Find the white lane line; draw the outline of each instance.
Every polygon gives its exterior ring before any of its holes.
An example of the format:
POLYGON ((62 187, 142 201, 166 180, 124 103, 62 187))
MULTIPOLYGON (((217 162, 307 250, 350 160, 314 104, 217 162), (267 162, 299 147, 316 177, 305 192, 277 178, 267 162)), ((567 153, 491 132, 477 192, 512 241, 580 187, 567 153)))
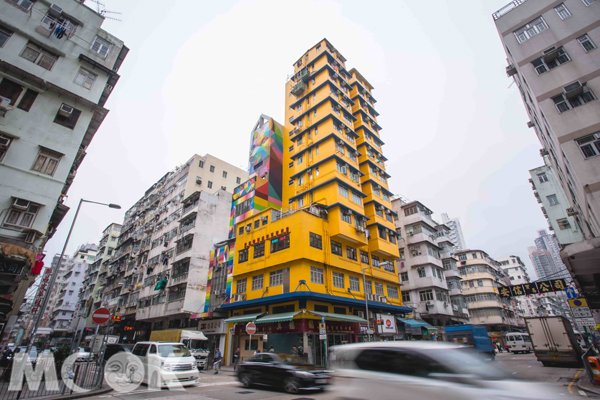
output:
POLYGON ((587 397, 587 394, 582 390, 578 390, 579 394, 584 397, 587 397))
POLYGON ((514 372, 512 373, 513 375, 517 373, 518 372, 514 372))

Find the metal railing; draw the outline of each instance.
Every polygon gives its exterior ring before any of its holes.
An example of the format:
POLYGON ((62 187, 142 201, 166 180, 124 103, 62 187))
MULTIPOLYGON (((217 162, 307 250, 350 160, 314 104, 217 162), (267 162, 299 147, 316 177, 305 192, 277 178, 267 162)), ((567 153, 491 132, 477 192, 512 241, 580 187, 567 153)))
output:
POLYGON ((494 13, 492 14, 495 21, 496 20, 497 20, 522 4, 528 0, 514 0, 509 3, 494 13))

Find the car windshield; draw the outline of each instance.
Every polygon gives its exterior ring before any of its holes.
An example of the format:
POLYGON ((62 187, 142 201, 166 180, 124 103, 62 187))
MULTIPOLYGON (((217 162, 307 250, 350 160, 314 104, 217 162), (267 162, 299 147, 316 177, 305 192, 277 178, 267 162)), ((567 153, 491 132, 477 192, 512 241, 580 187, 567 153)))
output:
POLYGON ((509 378, 506 374, 494 367, 488 362, 485 361, 468 349, 437 349, 425 352, 428 356, 442 364, 456 374, 472 375, 484 380, 500 380, 509 378))
POLYGON ((186 357, 191 355, 187 348, 183 345, 158 345, 158 352, 161 357, 186 357))

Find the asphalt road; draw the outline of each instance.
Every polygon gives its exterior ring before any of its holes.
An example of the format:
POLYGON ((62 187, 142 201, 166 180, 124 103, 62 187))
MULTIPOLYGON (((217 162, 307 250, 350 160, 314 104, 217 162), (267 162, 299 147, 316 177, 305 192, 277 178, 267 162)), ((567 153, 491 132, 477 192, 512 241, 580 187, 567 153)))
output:
MULTIPOLYGON (((259 388, 246 389, 241 386, 232 371, 222 370, 221 374, 215 375, 210 371, 201 373, 200 383, 196 386, 188 388, 184 391, 174 391, 166 389, 159 391, 149 391, 146 386, 140 386, 137 390, 130 393, 121 393, 113 392, 105 395, 95 396, 95 400, 134 400, 155 399, 168 400, 172 399, 179 400, 256 400, 260 399, 279 400, 287 399, 292 400, 327 400, 336 398, 331 392, 304 392, 294 395, 289 395, 280 390, 259 388)), ((600 397, 580 390, 573 379, 576 375, 580 379, 586 379, 584 371, 574 368, 545 367, 537 361, 533 354, 509 354, 503 353, 496 357, 497 366, 516 379, 530 381, 543 382, 556 388, 556 394, 564 395, 565 399, 587 397, 600 400, 600 397)))

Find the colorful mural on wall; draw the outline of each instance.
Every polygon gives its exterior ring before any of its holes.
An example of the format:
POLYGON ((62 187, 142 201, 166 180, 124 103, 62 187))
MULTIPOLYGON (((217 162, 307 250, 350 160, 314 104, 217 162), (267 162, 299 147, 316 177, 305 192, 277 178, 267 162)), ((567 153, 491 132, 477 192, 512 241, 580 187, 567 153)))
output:
POLYGON ((226 296, 225 303, 229 303, 231 298, 233 275, 233 270, 235 247, 235 241, 231 241, 228 244, 215 248, 215 250, 211 251, 210 256, 208 276, 205 301, 204 308, 204 312, 200 315, 203 318, 212 316, 212 312, 209 312, 210 306, 212 279, 213 269, 219 264, 227 263, 227 277, 226 296))

